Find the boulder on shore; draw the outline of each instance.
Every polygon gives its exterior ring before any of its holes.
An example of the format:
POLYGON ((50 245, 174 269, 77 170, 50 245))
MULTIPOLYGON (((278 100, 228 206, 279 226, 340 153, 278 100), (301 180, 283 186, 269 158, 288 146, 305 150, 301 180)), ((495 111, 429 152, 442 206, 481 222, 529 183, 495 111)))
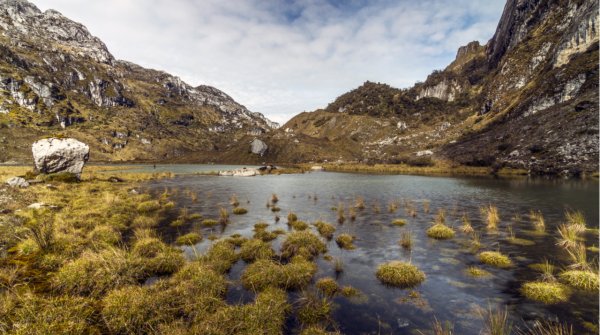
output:
POLYGON ((6 181, 6 185, 7 184, 12 187, 16 187, 25 188, 31 185, 29 183, 28 181, 21 177, 12 177, 6 181))
POLYGON ((46 174, 63 172, 72 173, 80 177, 84 166, 89 158, 89 145, 72 138, 67 138, 63 139, 57 138, 49 138, 37 141, 32 144, 32 151, 34 160, 35 170, 46 174))
POLYGON ((253 168, 247 168, 243 167, 245 168, 233 170, 219 171, 219 176, 237 176, 246 177, 259 175, 260 173, 257 169, 253 168))

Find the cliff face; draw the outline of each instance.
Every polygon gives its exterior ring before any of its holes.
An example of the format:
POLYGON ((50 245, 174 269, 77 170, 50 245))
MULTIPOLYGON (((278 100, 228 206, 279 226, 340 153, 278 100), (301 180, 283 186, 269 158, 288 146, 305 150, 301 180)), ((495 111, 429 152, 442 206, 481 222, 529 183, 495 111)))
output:
POLYGON ((92 159, 115 160, 152 159, 181 159, 192 153, 197 157, 218 157, 226 147, 250 133, 259 134, 268 132, 278 126, 259 113, 253 113, 218 89, 207 86, 192 87, 178 78, 163 72, 143 68, 128 62, 116 60, 101 40, 91 35, 83 25, 70 20, 54 10, 42 12, 34 5, 24 0, 1 0, 0 5, 0 161, 15 160, 25 161, 30 155, 30 143, 37 137, 59 133, 68 136, 74 136, 89 143, 94 153, 92 159))
POLYGON ((577 173, 581 171, 597 171, 598 164, 598 2, 591 0, 508 0, 494 37, 484 46, 475 41, 458 49, 456 58, 445 70, 432 73, 426 81, 406 90, 395 89, 386 85, 369 83, 339 97, 324 110, 301 114, 282 127, 282 136, 300 135, 327 140, 326 152, 312 152, 313 160, 339 158, 347 160, 396 162, 410 161, 427 150, 433 153, 433 157, 470 165, 523 168, 536 173, 577 173), (345 155, 335 151, 342 140, 359 149, 345 155), (332 127, 333 118, 338 126, 332 127))

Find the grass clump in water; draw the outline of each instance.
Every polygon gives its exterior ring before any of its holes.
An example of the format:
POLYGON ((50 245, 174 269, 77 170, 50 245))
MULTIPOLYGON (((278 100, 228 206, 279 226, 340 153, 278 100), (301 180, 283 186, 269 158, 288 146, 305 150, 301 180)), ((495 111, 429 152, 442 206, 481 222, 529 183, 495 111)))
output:
POLYGON ((412 232, 408 231, 401 233, 400 245, 404 248, 409 250, 412 248, 413 242, 412 232))
POLYGON ((142 214, 147 214, 152 213, 157 211, 162 208, 161 207, 160 202, 156 200, 150 200, 139 203, 137 206, 137 211, 142 214))
POLYGON ((354 239, 355 241, 355 237, 349 234, 344 233, 339 235, 338 235, 335 240, 337 244, 340 248, 348 250, 352 250, 356 248, 353 244, 354 239))
POLYGON ((557 282, 537 281, 529 282, 523 284, 520 290, 523 295, 529 299, 544 303, 545 304, 554 304, 568 300, 570 296, 570 290, 563 284, 557 282))
POLYGON ((202 225, 207 226, 214 226, 219 224, 219 221, 212 219, 204 219, 201 223, 202 225))
POLYGON ((293 229, 297 231, 301 231, 305 230, 309 227, 308 224, 303 221, 295 220, 297 221, 288 222, 288 225, 293 229))
POLYGON ((402 219, 394 219, 393 221, 392 219, 392 224, 396 226, 403 226, 407 223, 406 220, 402 219))
POLYGON ((269 287, 277 287, 285 289, 292 289, 304 287, 310 282, 317 269, 315 264, 301 257, 295 257, 291 262, 285 265, 266 259, 260 259, 249 265, 242 275, 241 279, 243 286, 247 289, 255 291, 261 291, 269 287))
POLYGON ((442 223, 437 223, 430 227, 427 231, 427 235, 432 238, 437 239, 443 240, 444 239, 449 239, 453 237, 455 233, 453 229, 449 227, 442 223))
POLYGON ((509 318, 509 314, 506 308, 499 309, 501 308, 493 309, 490 305, 486 311, 480 312, 484 322, 484 327, 483 334, 496 335, 511 335, 512 333, 513 325, 509 318))
POLYGON ((240 207, 235 207, 234 209, 233 207, 232 213, 236 215, 242 215, 248 213, 248 210, 246 208, 240 207))
POLYGON ((546 321, 542 322, 536 321, 534 325, 530 327, 528 327, 524 330, 518 329, 517 334, 520 335, 573 335, 573 327, 569 325, 556 322, 546 321))
POLYGON ((541 233, 545 232, 546 227, 544 218, 541 212, 542 211, 537 211, 531 210, 529 216, 531 221, 534 226, 535 231, 541 233))
POLYGON ((174 242, 178 245, 194 245, 198 243, 202 240, 202 236, 198 233, 194 232, 191 232, 184 235, 177 237, 176 242, 174 242))
POLYGON ((292 212, 289 212, 287 216, 288 223, 290 223, 298 220, 298 218, 296 214, 292 212))
POLYGON ((490 230, 497 230, 498 222, 499 224, 500 219, 497 207, 490 204, 490 205, 482 207, 480 210, 483 218, 487 223, 487 229, 490 230))
POLYGON ((338 292, 339 288, 339 287, 335 279, 330 277, 320 278, 316 283, 316 287, 324 296, 328 297, 332 297, 338 292))
POLYGON ((376 273, 378 279, 385 284, 402 288, 408 288, 416 286, 423 282, 427 276, 415 266, 411 264, 398 261, 390 261, 392 262, 385 263, 378 266, 376 273))
POLYGON ((506 268, 512 266, 512 262, 509 257, 499 252, 493 251, 487 251, 481 252, 478 256, 479 260, 483 263, 492 266, 500 268, 506 268))
POLYGON ((299 231, 290 233, 286 238, 281 247, 281 254, 283 258, 291 258, 298 255, 303 256, 308 259, 311 259, 319 254, 327 251, 326 245, 315 235, 309 231, 305 230, 306 231, 299 231))
POLYGON ((254 239, 246 241, 242 245, 239 254, 242 259, 247 262, 252 262, 258 259, 269 259, 273 257, 275 253, 269 244, 259 239, 254 239))
POLYGON ((296 312, 296 315, 301 324, 306 327, 316 325, 330 319, 330 314, 332 310, 332 303, 326 298, 321 298, 313 292, 309 291, 304 291, 298 301, 299 306, 296 312))
POLYGON ((487 277, 491 276, 491 273, 485 270, 478 267, 472 266, 468 268, 467 267, 466 273, 471 276, 474 277, 487 277))
POLYGON ((205 264, 216 272, 223 273, 229 270, 239 257, 235 252, 234 245, 230 243, 225 240, 221 241, 216 241, 206 253, 200 258, 201 262, 205 264))
POLYGON ((329 240, 331 240, 336 229, 334 226, 328 223, 322 221, 318 221, 314 223, 314 225, 317 229, 320 235, 329 240))
POLYGON ((568 270, 563 272, 559 275, 559 279, 563 282, 570 286, 580 290, 589 291, 599 291, 599 286, 600 278, 597 272, 589 270, 568 270))
POLYGON ((470 234, 475 233, 468 216, 465 214, 461 217, 462 225, 460 228, 461 231, 466 234, 470 234))

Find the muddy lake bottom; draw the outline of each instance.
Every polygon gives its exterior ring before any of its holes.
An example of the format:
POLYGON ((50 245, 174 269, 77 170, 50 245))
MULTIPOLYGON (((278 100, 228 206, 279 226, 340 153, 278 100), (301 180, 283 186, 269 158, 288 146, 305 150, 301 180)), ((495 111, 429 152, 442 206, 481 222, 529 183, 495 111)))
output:
MULTIPOLYGON (((227 226, 203 227, 199 223, 175 228, 169 227, 167 221, 161 231, 162 236, 172 242, 178 236, 193 230, 202 232, 204 240, 193 247, 182 247, 190 258, 208 248, 213 242, 208 237, 223 238, 237 233, 252 239, 254 225, 259 222, 269 223, 268 230, 282 229, 290 232, 286 217, 289 212, 295 212, 300 220, 310 223, 320 220, 333 224, 336 228, 335 236, 345 232, 356 237, 354 250, 341 250, 334 240, 327 241, 328 254, 343 261, 343 272, 336 274, 333 263, 320 255, 316 260, 318 270, 310 287, 321 277, 334 277, 340 286, 352 286, 362 293, 356 297, 333 297, 332 326, 345 334, 410 334, 429 329, 434 318, 453 323, 455 334, 479 334, 484 325, 479 310, 505 305, 515 326, 533 325, 534 320, 559 320, 573 325, 576 334, 593 333, 584 324, 598 325, 598 292, 575 291, 567 302, 547 305, 528 300, 518 290, 524 282, 538 279, 539 274, 528 266, 548 260, 561 269, 569 264, 568 254, 556 245, 557 226, 564 222, 565 210, 577 210, 584 214, 589 228, 598 228, 598 209, 599 197, 597 181, 517 178, 512 180, 477 177, 437 177, 316 172, 301 174, 259 176, 250 178, 186 175, 144 183, 146 190, 159 195, 167 189, 178 208, 210 218, 218 219, 220 206, 231 210, 230 198, 235 195, 248 214, 231 216, 227 226), (384 286, 375 276, 377 265, 394 260, 410 262, 426 274, 426 281, 411 290, 384 286), (459 231, 463 215, 468 216, 481 241, 481 251, 499 251, 510 256, 515 265, 508 269, 499 269, 481 264, 470 247, 470 236, 459 231), (446 211, 446 224, 457 230, 455 237, 448 240, 433 240, 425 234, 440 208, 446 211), (500 218, 497 232, 487 232, 480 211, 481 207, 490 204, 497 206, 500 218), (531 210, 541 211, 546 221, 546 234, 535 233, 528 215, 531 210), (412 232, 413 244, 411 251, 403 249, 398 242, 402 232, 412 232), (490 271, 491 276, 480 278, 469 276, 466 271, 471 265, 490 271), (533 245, 516 245, 509 242, 508 225, 516 237, 532 241, 533 245), (356 218, 351 221, 348 209, 360 198, 364 200, 365 208, 356 210, 356 218), (280 212, 273 212, 266 206, 273 194, 278 195, 280 212), (337 209, 342 203, 345 209, 345 221, 339 224, 337 209), (408 221, 404 226, 393 225, 392 221, 398 217, 408 221), (417 210, 415 218, 406 211, 407 203, 417 210), (389 204, 397 204, 397 210, 389 211, 389 204)), ((239 280, 247 264, 240 259, 227 274, 230 282, 226 300, 232 305, 252 302, 255 294, 243 288, 239 280)), ((584 234, 586 246, 599 246, 597 229, 584 234)), ((288 317, 286 333, 295 334, 299 326, 293 314, 288 317)), ((277 253, 285 236, 281 235, 271 243, 277 253)), ((288 299, 293 304, 301 292, 291 291, 288 299)), ((589 251, 588 258, 597 260, 597 252, 589 251)))

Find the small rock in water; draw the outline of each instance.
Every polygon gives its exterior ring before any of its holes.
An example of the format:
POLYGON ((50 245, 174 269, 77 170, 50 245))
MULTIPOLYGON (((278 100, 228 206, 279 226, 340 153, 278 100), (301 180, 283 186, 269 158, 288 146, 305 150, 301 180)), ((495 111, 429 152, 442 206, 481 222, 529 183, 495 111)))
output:
POLYGON ((405 328, 409 326, 410 325, 410 321, 408 319, 402 318, 397 318, 398 327, 401 328, 405 328))
POLYGON ((25 188, 30 186, 29 182, 23 178, 21 177, 12 177, 6 181, 6 185, 7 184, 12 187, 16 187, 25 188))

